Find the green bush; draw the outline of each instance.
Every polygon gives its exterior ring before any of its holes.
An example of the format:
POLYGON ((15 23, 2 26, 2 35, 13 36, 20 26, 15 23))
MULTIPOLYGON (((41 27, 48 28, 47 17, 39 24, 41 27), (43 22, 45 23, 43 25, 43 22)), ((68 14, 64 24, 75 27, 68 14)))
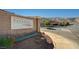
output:
POLYGON ((66 21, 64 21, 60 23, 60 26, 66 26, 70 25, 70 23, 66 21))
POLYGON ((11 38, 5 37, 0 37, 0 46, 4 47, 9 48, 13 45, 13 40, 11 38))
POLYGON ((49 26, 50 25, 50 21, 48 20, 44 20, 43 22, 44 26, 49 26))

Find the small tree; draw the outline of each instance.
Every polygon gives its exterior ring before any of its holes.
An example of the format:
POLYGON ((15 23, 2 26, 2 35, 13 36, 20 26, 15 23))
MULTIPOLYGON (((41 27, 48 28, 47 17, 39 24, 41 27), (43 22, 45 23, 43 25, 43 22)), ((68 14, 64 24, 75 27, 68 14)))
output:
POLYGON ((70 25, 70 24, 67 20, 63 20, 60 24, 62 26, 66 26, 70 25))
POLYGON ((64 20, 64 22, 63 20, 64 26, 68 26, 70 23, 69 24, 68 20, 64 20))
POLYGON ((43 22, 44 26, 49 26, 50 25, 50 21, 48 20, 44 20, 43 22))

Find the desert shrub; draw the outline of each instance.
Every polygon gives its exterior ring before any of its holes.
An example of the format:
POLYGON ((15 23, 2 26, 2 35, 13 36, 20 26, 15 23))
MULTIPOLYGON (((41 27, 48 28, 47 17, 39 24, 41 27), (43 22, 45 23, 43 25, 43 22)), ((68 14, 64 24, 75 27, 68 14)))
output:
POLYGON ((50 26, 50 21, 48 20, 44 20, 43 22, 44 26, 50 26))
POLYGON ((64 21, 60 23, 60 26, 66 26, 70 25, 70 23, 66 21, 64 21))
POLYGON ((0 37, 0 46, 3 47, 9 48, 13 45, 13 41, 12 38, 6 37, 0 37))

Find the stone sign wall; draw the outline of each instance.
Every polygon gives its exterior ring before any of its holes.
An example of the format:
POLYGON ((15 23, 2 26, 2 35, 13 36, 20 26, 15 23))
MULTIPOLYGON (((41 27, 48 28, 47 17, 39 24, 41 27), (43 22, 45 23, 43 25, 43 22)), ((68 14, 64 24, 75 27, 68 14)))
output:
POLYGON ((33 19, 21 18, 22 17, 11 16, 11 29, 22 29, 33 28, 33 19))

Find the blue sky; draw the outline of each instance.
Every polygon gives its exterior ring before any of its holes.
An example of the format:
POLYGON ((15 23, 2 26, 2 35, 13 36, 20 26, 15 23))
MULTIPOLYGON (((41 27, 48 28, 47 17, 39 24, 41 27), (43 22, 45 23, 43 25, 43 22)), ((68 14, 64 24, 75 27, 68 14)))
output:
POLYGON ((13 12, 13 13, 26 16, 41 16, 54 17, 78 17, 79 15, 79 9, 7 9, 7 11, 13 12))

